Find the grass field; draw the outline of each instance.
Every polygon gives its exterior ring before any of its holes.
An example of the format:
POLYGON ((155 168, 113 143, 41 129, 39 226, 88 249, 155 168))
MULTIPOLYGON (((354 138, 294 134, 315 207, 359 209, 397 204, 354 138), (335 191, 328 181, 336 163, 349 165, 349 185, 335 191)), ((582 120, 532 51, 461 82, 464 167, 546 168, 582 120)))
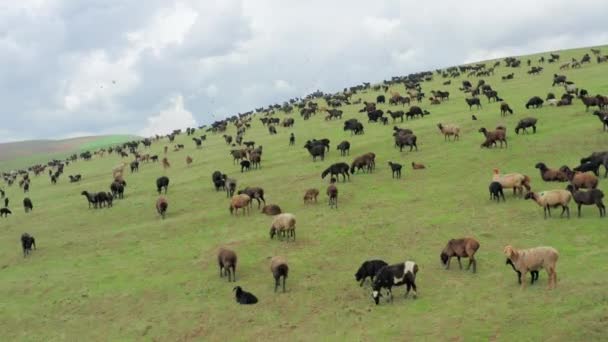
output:
MULTIPOLYGON (((138 174, 127 174, 126 197, 109 209, 89 210, 81 191, 109 190, 112 167, 121 161, 116 155, 70 165, 57 185, 51 185, 46 175, 33 179, 30 196, 36 209, 26 216, 21 207, 23 196, 18 186, 6 187, 14 215, 0 221, 0 329, 4 341, 189 340, 213 341, 278 340, 339 340, 343 341, 428 340, 601 341, 608 337, 608 293, 606 289, 608 229, 606 219, 600 219, 596 207, 584 207, 580 220, 572 204, 572 219, 544 219, 540 206, 508 194, 506 204, 489 201, 487 189, 495 166, 504 173, 521 172, 531 176, 533 190, 563 189, 565 183, 544 183, 534 165, 541 160, 550 167, 577 166, 579 158, 608 147, 608 134, 578 99, 573 106, 526 110, 524 104, 532 95, 563 94, 563 87, 551 87, 552 76, 559 64, 546 64, 541 76, 528 76, 525 65, 518 69, 497 68, 495 76, 483 78, 512 106, 516 114, 501 119, 498 104, 482 99, 483 111, 470 111, 459 88, 462 77, 443 87, 440 76, 423 84, 423 90, 449 90, 450 100, 438 106, 422 105, 433 114, 398 125, 413 129, 418 137, 419 152, 401 152, 393 148, 392 125, 368 124, 358 105, 344 107, 345 119, 358 117, 365 124, 365 135, 352 137, 341 129, 343 120, 325 122, 320 114, 305 122, 295 113, 296 126, 271 137, 256 117, 245 138, 264 146, 261 169, 241 174, 221 136, 209 134, 202 150, 196 150, 192 141, 184 135, 175 140, 186 145, 184 152, 170 152, 168 219, 162 220, 155 213, 155 179, 165 173, 158 164, 143 164, 138 174), (262 186, 269 201, 298 216, 296 243, 270 240, 268 234, 271 218, 254 211, 247 217, 230 217, 225 193, 214 192, 210 177, 216 169, 238 179, 239 187, 262 186), (414 260, 421 266, 417 279, 419 299, 403 299, 404 288, 395 288, 395 302, 374 306, 368 285, 360 289, 353 276, 362 261, 378 257, 390 263, 414 260), (521 291, 501 251, 507 243, 522 248, 548 244, 560 250, 557 289, 548 292, 546 272, 541 271, 540 282, 521 291), (377 154, 377 171, 372 174, 355 174, 348 183, 339 183, 339 210, 329 210, 324 195, 318 205, 303 206, 302 197, 306 188, 317 187, 324 194, 327 183, 319 177, 323 169, 337 161, 351 162, 355 156, 371 151, 377 154), (476 274, 452 268, 446 271, 439 264, 439 254, 448 239, 474 235, 481 243, 476 274), (260 298, 258 305, 246 307, 235 304, 231 284, 218 277, 216 250, 226 245, 238 252, 237 283, 260 298), (291 269, 286 293, 273 294, 274 281, 269 270, 269 257, 276 255, 287 256, 291 269), (500 123, 508 126, 509 149, 479 149, 484 137, 476 131, 481 127, 493 128, 500 123), (330 138, 332 150, 323 162, 314 162, 302 146, 308 138, 330 138), (459 124, 464 132, 459 142, 446 142, 435 125, 440 122, 459 124), (514 135, 516 121, 529 115, 539 118, 538 134, 514 135), (36 237, 39 249, 24 260, 18 238, 25 230, 36 237), (401 180, 392 180, 388 160, 406 165, 401 180), (350 157, 340 157, 334 146, 346 139, 352 143, 350 157), (66 175, 82 173, 84 181, 70 185, 66 175), (408 165, 413 161, 425 163, 428 169, 414 172, 408 165), (503 82, 499 76, 515 71, 515 80, 503 82), (294 131, 297 146, 288 148, 288 135, 294 131), (194 165, 186 168, 185 155, 194 157, 194 165), (472 122, 471 113, 480 119, 472 122)), ((594 63, 562 72, 592 94, 608 94, 608 65, 594 63)), ((589 49, 562 51, 562 61, 579 58, 589 49)), ((376 91, 354 95, 375 102, 376 91)), ((161 153, 164 142, 152 145, 153 153, 161 153)), ((600 188, 608 192, 605 179, 600 180, 600 188)))

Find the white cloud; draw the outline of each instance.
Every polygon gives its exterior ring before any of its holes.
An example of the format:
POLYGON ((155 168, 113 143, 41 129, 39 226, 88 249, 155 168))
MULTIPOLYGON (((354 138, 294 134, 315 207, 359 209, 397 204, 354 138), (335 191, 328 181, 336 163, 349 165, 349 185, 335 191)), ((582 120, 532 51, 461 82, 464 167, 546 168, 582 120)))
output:
POLYGON ((148 137, 158 134, 167 134, 176 129, 183 129, 187 127, 193 127, 197 125, 196 121, 192 113, 184 107, 184 101, 182 95, 176 95, 170 99, 170 104, 168 108, 162 110, 156 115, 147 118, 147 124, 139 133, 140 136, 148 137))
POLYGON ((386 36, 397 31, 396 30, 400 24, 400 19, 393 19, 378 17, 367 17, 363 20, 364 28, 373 36, 377 38, 386 38, 386 36))
POLYGON ((279 79, 274 81, 274 89, 281 92, 289 92, 294 90, 294 87, 284 80, 279 79))
POLYGON ((217 96, 219 91, 218 87, 214 84, 209 84, 205 89, 205 93, 208 97, 212 98, 217 96))

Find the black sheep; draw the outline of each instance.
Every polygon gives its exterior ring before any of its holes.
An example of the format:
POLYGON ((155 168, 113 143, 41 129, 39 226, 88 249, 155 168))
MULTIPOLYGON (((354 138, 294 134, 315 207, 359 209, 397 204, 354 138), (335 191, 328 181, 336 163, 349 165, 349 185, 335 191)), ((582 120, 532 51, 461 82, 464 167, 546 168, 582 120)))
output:
POLYGON ((505 197, 503 192, 503 188, 500 182, 493 182, 489 185, 490 199, 491 200, 495 199, 498 203, 500 201, 500 197, 502 197, 504 203, 505 197))
POLYGON ((21 241, 23 252, 24 257, 26 257, 31 251, 33 246, 35 250, 36 248, 35 238, 27 233, 23 233, 21 237, 21 241))
POLYGON ((289 145, 291 146, 295 145, 295 137, 294 133, 291 133, 289 139, 289 145))
POLYGON ((216 191, 218 191, 221 189, 225 190, 225 182, 226 176, 224 175, 219 171, 215 171, 212 175, 212 181, 214 184, 216 191))
POLYGON ((33 210, 33 206, 32 202, 30 198, 26 197, 25 199, 24 197, 23 203, 25 212, 27 213, 32 210, 33 210))
POLYGON ((241 168, 241 172, 244 172, 244 170, 249 171, 251 166, 251 162, 248 160, 243 160, 240 162, 241 168))
POLYGON ((393 298, 392 293, 392 287, 406 285, 407 287, 405 296, 407 296, 412 288, 414 292, 414 298, 417 298, 417 290, 415 282, 416 275, 419 269, 416 263, 411 261, 405 261, 407 262, 382 267, 375 276, 375 277, 372 287, 372 296, 377 306, 382 296, 380 292, 382 288, 386 288, 390 296, 389 300, 392 301, 393 298))
POLYGON ((597 176, 599 176, 599 168, 601 164, 601 162, 597 160, 593 160, 593 161, 586 162, 574 168, 573 167, 573 171, 584 172, 582 173, 591 171, 592 172, 597 176))
POLYGON ((337 150, 339 150, 341 154, 341 156, 349 155, 350 145, 351 144, 347 141, 343 141, 337 146, 337 150))
POLYGON ((258 301, 257 297, 251 293, 244 291, 240 286, 236 286, 233 290, 235 292, 235 296, 237 303, 246 305, 249 304, 256 304, 258 301))
POLYGON ((466 102, 469 106, 470 110, 471 110, 473 106, 477 106, 477 109, 479 109, 482 107, 479 98, 466 98, 465 100, 466 102))
POLYGON ((315 144, 310 141, 309 141, 305 144, 304 148, 306 148, 309 152, 313 158, 313 161, 316 161, 316 158, 319 157, 323 160, 324 160, 325 150, 325 146, 321 144, 315 144))
POLYGON ((602 152, 594 152, 589 156, 581 159, 580 162, 583 163, 594 162, 598 162, 604 165, 605 169, 604 179, 608 176, 608 151, 604 151, 602 152))
POLYGON ((358 270, 355 275, 356 282, 360 282, 360 286, 364 286, 363 285, 368 276, 373 284, 374 277, 378 272, 381 268, 388 265, 384 260, 370 260, 363 262, 358 270))
POLYGON ((516 134, 519 134, 519 129, 523 130, 523 133, 527 133, 526 127, 527 128, 532 127, 533 131, 533 133, 536 133, 536 127, 537 119, 532 117, 526 117, 528 118, 521 119, 518 123, 515 129, 516 134))
POLYGON ((324 179, 329 173, 332 178, 335 174, 337 179, 339 179, 338 175, 342 175, 343 177, 343 181, 346 182, 347 176, 350 181, 349 168, 348 164, 347 164, 343 162, 339 162, 341 163, 337 163, 333 164, 325 170, 323 171, 321 175, 322 179, 324 179))
POLYGON ((136 172, 138 172, 139 165, 139 161, 136 160, 136 161, 131 162, 130 165, 131 173, 136 172))
POLYGON ((575 190, 573 185, 570 184, 565 188, 572 193, 572 197, 577 204, 578 210, 578 217, 581 217, 581 205, 595 205, 599 208, 600 217, 604 217, 606 214, 606 209, 603 203, 603 199, 604 195, 600 189, 591 189, 587 191, 575 190))
POLYGON ((526 104, 525 106, 527 110, 528 109, 531 107, 536 108, 541 108, 544 102, 540 97, 536 96, 535 96, 531 98, 530 98, 526 104))
POLYGON ((110 189, 112 193, 112 197, 115 198, 120 198, 120 199, 124 198, 124 187, 126 186, 126 182, 123 180, 121 181, 115 181, 111 184, 110 189))
POLYGON ((0 208, 0 217, 4 216, 5 218, 8 217, 9 214, 13 214, 12 213, 9 208, 4 207, 6 208, 0 208))
POLYGON ((392 172, 392 178, 401 178, 401 175, 402 165, 397 163, 393 163, 389 161, 388 163, 391 168, 392 172))
MULTIPOLYGON (((521 272, 516 269, 511 260, 507 258, 506 260, 506 264, 510 265, 517 274, 517 279, 519 284, 521 284, 521 272)), ((531 284, 535 284, 533 283, 538 280, 539 275, 539 271, 537 270, 532 270, 530 271, 531 275, 531 284)))
POLYGON ((96 194, 92 194, 87 191, 82 191, 81 195, 83 195, 87 198, 88 202, 89 208, 91 208, 91 203, 96 209, 97 205, 96 194))
POLYGON ((8 207, 9 203, 9 199, 7 196, 4 200, 4 206, 7 207, 8 207))
POLYGON ((169 184, 169 178, 165 176, 161 176, 163 177, 159 177, 156 181, 157 190, 158 194, 161 194, 162 189, 164 188, 165 195, 167 192, 169 184))

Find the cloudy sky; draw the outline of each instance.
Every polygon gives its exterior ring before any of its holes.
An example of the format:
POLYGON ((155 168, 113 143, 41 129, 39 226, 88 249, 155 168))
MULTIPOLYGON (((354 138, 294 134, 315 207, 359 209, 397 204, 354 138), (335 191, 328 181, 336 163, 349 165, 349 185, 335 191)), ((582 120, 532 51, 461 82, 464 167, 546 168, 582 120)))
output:
POLYGON ((608 11, 608 0, 416 1, 387 1, 372 4, 368 1, 348 1, 184 0, 180 1, 90 0, 0 0, 0 142, 28 139, 61 138, 83 135, 125 133, 148 135, 205 123, 259 106, 278 102, 316 90, 333 91, 365 81, 378 81, 392 76, 489 58, 549 50, 608 43, 608 27, 605 16, 608 11))

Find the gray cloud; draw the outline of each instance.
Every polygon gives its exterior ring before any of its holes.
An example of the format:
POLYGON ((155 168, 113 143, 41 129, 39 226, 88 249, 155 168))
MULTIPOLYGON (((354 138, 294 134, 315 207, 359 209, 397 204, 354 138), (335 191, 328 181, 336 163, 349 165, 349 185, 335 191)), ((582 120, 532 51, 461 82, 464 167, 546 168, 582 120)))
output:
POLYGON ((0 92, 2 125, 0 141, 106 133, 148 133, 166 126, 207 123, 215 119, 317 90, 333 91, 365 81, 377 81, 397 75, 488 58, 605 43, 608 37, 602 16, 608 12, 608 2, 596 0, 568 1, 512 1, 499 3, 483 1, 446 2, 390 1, 372 5, 362 1, 327 2, 318 0, 306 2, 263 1, 205 1, 183 0, 174 4, 159 0, 142 2, 131 0, 91 0, 84 2, 61 0, 24 0, 0 6, 0 92))

